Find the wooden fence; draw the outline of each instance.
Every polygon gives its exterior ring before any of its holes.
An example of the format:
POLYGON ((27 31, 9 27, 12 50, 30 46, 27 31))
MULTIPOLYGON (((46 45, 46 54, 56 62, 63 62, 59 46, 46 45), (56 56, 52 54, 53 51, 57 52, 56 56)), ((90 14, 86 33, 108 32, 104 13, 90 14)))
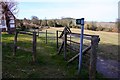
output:
POLYGON ((36 35, 37 37, 36 32, 31 32, 33 33, 29 32, 21 31, 16 31, 14 39, 14 50, 13 55, 17 54, 16 53, 17 47, 17 42, 18 34, 22 34, 29 35, 33 36, 32 41, 32 61, 35 62, 36 60, 36 45, 37 39, 36 35))
MULTIPOLYGON (((62 51, 63 48, 64 54, 64 59, 67 60, 67 55, 66 54, 68 49, 76 52, 77 54, 68 60, 67 62, 70 63, 76 60, 77 58, 78 60, 79 54, 79 50, 73 49, 71 45, 71 43, 78 44, 78 45, 81 43, 74 41, 71 40, 71 35, 72 36, 80 38, 80 34, 76 33, 73 33, 69 31, 66 29, 65 29, 62 31, 56 31, 56 45, 58 52, 59 55, 62 51), (59 39, 62 39, 62 43, 60 47, 59 45, 59 39), (70 37, 69 41, 67 36, 68 34, 70 36, 69 39, 70 37), (58 36, 59 32, 61 32, 60 38, 59 36, 58 36), (70 42, 70 44, 66 43, 69 42, 70 42)), ((88 56, 87 52, 90 50, 91 50, 91 53, 89 55, 89 79, 91 80, 95 80, 96 68, 97 54, 98 42, 99 44, 100 39, 98 35, 94 35, 84 34, 84 39, 89 40, 91 41, 90 45, 89 45, 84 49, 83 49, 82 53, 84 56, 88 56)))
POLYGON ((46 43, 44 44, 53 43, 55 40, 56 42, 56 36, 55 32, 51 32, 50 30, 46 30, 42 31, 39 31, 39 36, 38 34, 39 38, 45 39, 43 41, 46 43))
MULTIPOLYGON (((78 60, 79 54, 79 50, 75 49, 72 48, 71 43, 73 43, 78 45, 81 43, 74 41, 72 41, 71 38, 72 38, 71 36, 77 37, 80 38, 80 34, 76 33, 72 33, 69 29, 66 28, 62 31, 56 31, 56 36, 53 37, 56 38, 56 47, 59 55, 62 51, 63 48, 64 54, 64 59, 67 60, 68 63, 70 63, 76 60, 77 58, 78 60), (67 50, 70 50, 76 52, 77 54, 73 56, 73 57, 68 60, 67 59, 67 50), (62 43, 60 47, 59 45, 59 39, 61 39, 62 43), (59 37, 59 32, 61 32, 61 34, 59 37), (68 40, 68 36, 70 36, 69 38, 68 40), (67 43, 70 42, 70 44, 67 43)), ((84 39, 89 40, 91 41, 90 45, 86 45, 88 46, 84 49, 83 49, 82 53, 85 57, 86 56, 88 55, 87 53, 90 49, 91 51, 91 53, 89 55, 89 60, 90 60, 89 63, 89 76, 90 80, 94 80, 93 79, 95 80, 96 68, 97 52, 98 44, 100 40, 99 36, 98 35, 94 35, 84 34, 84 39)), ((36 47, 37 37, 36 33, 38 32, 30 32, 20 31, 16 31, 14 41, 14 51, 13 55, 17 54, 16 53, 17 45, 17 40, 18 34, 24 34, 33 36, 32 41, 32 59, 34 63, 36 60, 36 47)), ((48 34, 49 34, 47 30, 46 31, 45 33, 44 31, 45 35, 45 42, 47 45, 48 41, 48 37, 49 38, 48 34)), ((39 31, 38 36, 40 36, 41 35, 39 31)))

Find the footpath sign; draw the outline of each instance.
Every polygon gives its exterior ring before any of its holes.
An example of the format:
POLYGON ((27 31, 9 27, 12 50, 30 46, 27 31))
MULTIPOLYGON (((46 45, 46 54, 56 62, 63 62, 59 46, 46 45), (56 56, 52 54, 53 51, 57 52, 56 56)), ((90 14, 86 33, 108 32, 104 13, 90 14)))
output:
POLYGON ((80 73, 82 64, 82 54, 83 44, 83 40, 84 28, 84 18, 80 18, 82 19, 76 19, 76 23, 77 25, 81 25, 81 29, 80 40, 80 45, 79 54, 79 58, 78 71, 78 75, 80 73))

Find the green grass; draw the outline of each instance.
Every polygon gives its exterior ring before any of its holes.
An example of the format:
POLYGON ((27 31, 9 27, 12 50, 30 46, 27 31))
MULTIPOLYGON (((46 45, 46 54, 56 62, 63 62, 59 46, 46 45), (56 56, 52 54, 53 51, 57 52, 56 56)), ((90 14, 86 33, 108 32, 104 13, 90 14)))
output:
MULTIPOLYGON (((77 70, 78 64, 77 66, 77 61, 74 62, 68 65, 66 61, 64 60, 63 55, 64 54, 57 55, 56 46, 56 45, 55 41, 50 40, 49 42, 48 40, 48 44, 45 44, 45 38, 37 38, 37 62, 35 64, 31 63, 32 59, 32 52, 26 51, 19 49, 17 49, 17 52, 15 56, 12 55, 13 51, 13 45, 14 35, 9 35, 5 33, 3 33, 2 36, 2 40, 3 44, 2 49, 3 65, 2 64, 3 70, 3 78, 88 78, 88 71, 87 69, 83 67, 82 72, 80 75, 77 75, 77 70)), ((19 35, 19 37, 17 45, 24 48, 31 49, 31 36, 23 35, 19 35)), ((101 78, 102 76, 99 74, 97 74, 97 78, 101 78)))

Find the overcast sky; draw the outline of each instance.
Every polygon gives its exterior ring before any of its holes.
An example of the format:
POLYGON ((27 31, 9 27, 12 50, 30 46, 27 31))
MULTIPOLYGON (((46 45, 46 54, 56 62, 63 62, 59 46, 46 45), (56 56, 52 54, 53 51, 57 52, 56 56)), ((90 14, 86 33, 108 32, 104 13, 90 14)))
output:
POLYGON ((54 18, 53 19, 64 17, 80 18, 84 17, 86 21, 108 21, 106 22, 112 21, 116 21, 116 20, 118 17, 118 1, 120 0, 16 0, 20 3, 18 4, 19 12, 17 16, 17 18, 21 19, 26 18, 31 19, 31 16, 36 16, 40 19, 45 19, 45 17, 48 19, 54 18))

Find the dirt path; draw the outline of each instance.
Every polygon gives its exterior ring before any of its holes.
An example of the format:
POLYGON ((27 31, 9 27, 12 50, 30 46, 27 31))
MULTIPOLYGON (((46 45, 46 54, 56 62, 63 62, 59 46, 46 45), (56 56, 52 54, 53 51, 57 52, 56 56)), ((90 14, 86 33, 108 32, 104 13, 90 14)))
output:
POLYGON ((120 62, 113 60, 104 59, 100 57, 98 57, 97 62, 97 70, 98 72, 103 74, 106 78, 120 78, 118 72, 119 70, 120 72, 119 68, 120 70, 120 65, 119 67, 120 63, 120 62))

